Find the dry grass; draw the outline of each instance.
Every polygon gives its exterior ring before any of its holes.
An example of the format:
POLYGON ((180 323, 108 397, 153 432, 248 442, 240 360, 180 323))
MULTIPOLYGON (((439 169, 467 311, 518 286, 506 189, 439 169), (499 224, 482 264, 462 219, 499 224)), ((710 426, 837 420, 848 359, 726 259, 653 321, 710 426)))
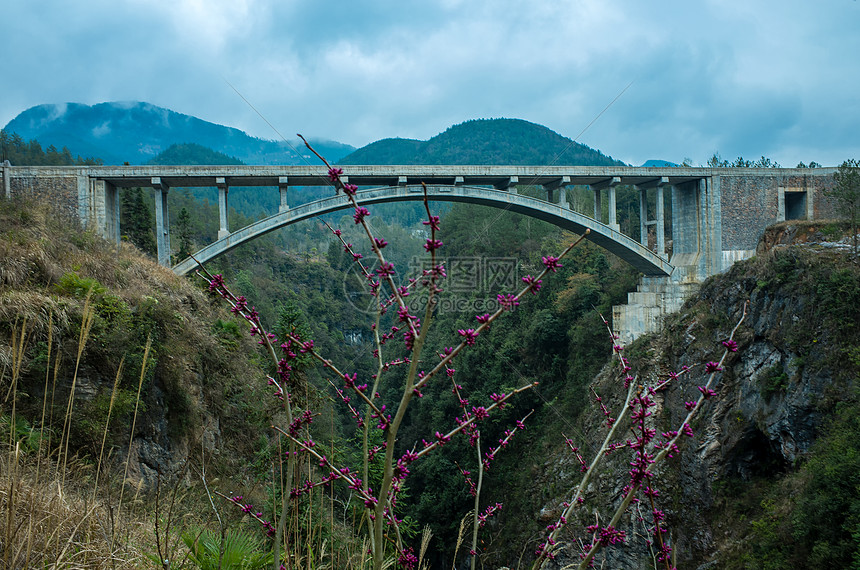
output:
MULTIPOLYGON (((127 568, 160 567, 145 555, 159 552, 155 537, 168 546, 172 569, 182 567, 186 551, 179 534, 184 530, 213 527, 213 511, 193 475, 177 476, 172 466, 206 461, 211 483, 227 491, 265 488, 257 475, 245 473, 256 452, 254 430, 266 430, 253 420, 260 393, 248 387, 266 384, 255 357, 256 341, 246 335, 236 339, 211 331, 214 321, 232 317, 197 288, 126 244, 114 245, 54 220, 38 207, 15 208, 0 199, 0 568, 127 568), (106 296, 123 319, 126 334, 134 316, 149 319, 134 332, 152 326, 152 345, 128 334, 111 337, 108 317, 99 316, 88 345, 86 321, 93 319, 91 304, 82 296, 57 286, 68 273, 96 281, 107 293, 88 300, 98 305, 106 296), (146 393, 144 369, 148 357, 154 361, 147 379, 171 405, 173 396, 186 396, 185 425, 164 436, 172 421, 146 393), (154 448, 167 439, 170 461, 159 467, 158 488, 141 488, 153 480, 151 464, 145 476, 138 451, 143 443, 154 448), (120 389, 137 396, 132 411, 117 423, 123 431, 113 433, 114 404, 120 389), (91 450, 87 441, 75 441, 73 423, 100 417, 91 450), (95 415, 86 405, 98 390, 110 396, 106 419, 95 415), (174 508, 165 508, 168 486, 183 491, 174 508), (16 415, 35 429, 23 434, 16 426, 16 415), (218 426, 204 447, 203 425, 218 426), (125 351, 138 359, 126 358, 124 375, 118 370, 125 351), (21 328, 27 329, 22 351, 20 339, 21 328), (78 388, 84 384, 88 390, 85 398, 78 388)), ((366 568, 368 546, 357 539, 347 521, 335 523, 334 497, 319 496, 315 499, 330 508, 309 509, 300 526, 296 520, 290 568, 366 568)), ((260 531, 231 505, 216 504, 227 524, 260 531)), ((256 504, 266 503, 265 492, 261 490, 256 504)))
MULTIPOLYGON (((69 568, 112 569, 139 568, 146 565, 146 559, 141 549, 149 540, 150 522, 137 516, 128 520, 128 513, 120 528, 116 509, 103 498, 91 499, 83 488, 70 484, 64 488, 57 476, 57 465, 52 465, 48 470, 41 463, 46 460, 24 455, 18 447, 0 455, 0 512, 2 516, 2 530, 0 534, 0 562, 4 568, 69 568)), ((89 479, 90 467, 72 462, 67 468, 71 478, 89 479)))

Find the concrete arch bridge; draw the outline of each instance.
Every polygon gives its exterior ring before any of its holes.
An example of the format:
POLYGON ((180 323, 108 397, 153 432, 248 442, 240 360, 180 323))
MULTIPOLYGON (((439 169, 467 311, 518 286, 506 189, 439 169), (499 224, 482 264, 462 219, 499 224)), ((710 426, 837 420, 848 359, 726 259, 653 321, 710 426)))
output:
MULTIPOLYGON (((766 226, 779 220, 831 217, 835 212, 820 191, 832 184, 833 169, 758 169, 663 167, 624 167, 430 166, 408 166, 347 166, 342 179, 360 187, 357 198, 361 205, 424 199, 421 183, 426 183, 431 200, 482 204, 535 217, 577 233, 590 229, 589 239, 622 258, 644 274, 638 291, 630 294, 628 305, 615 308, 612 326, 628 339, 655 329, 662 315, 675 310, 703 279, 754 253, 757 241, 766 226), (639 191, 640 223, 638 239, 621 233, 616 214, 616 189, 629 186, 639 191), (567 202, 565 189, 572 186, 586 187, 595 195, 592 216, 574 211, 567 202), (543 189, 545 199, 517 193, 517 186, 537 186, 543 189), (666 232, 666 203, 671 204, 671 232, 666 232), (665 247, 669 239, 673 241, 671 260, 665 247), (651 227, 655 242, 649 250, 648 234, 651 227), (608 201, 606 220, 602 215, 602 201, 608 201), (649 195, 656 207, 649 208, 649 195)), ((170 258, 169 216, 166 197, 171 187, 216 187, 219 192, 219 238, 194 255, 205 262, 245 242, 295 222, 352 207, 344 195, 331 195, 290 208, 289 187, 328 185, 325 166, 171 166, 1 167, 5 196, 24 192, 44 197, 78 216, 84 225, 111 240, 120 241, 119 188, 150 187, 156 192, 156 232, 159 263, 168 267, 170 258), (228 189, 237 187, 277 188, 280 195, 279 212, 235 231, 228 231, 228 189)), ((175 265, 172 270, 182 275, 195 267, 190 258, 175 265)))

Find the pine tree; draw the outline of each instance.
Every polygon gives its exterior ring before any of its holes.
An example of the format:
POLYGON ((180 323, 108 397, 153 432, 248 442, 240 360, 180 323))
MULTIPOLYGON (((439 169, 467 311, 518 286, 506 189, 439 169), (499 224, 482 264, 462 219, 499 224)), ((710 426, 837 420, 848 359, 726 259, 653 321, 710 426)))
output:
POLYGON ((177 217, 175 230, 178 240, 178 248, 177 256, 179 260, 187 258, 192 252, 193 246, 191 236, 192 231, 191 226, 191 218, 187 209, 182 207, 177 217))
POLYGON ((854 253, 858 253, 858 226, 860 226, 860 162, 856 159, 851 159, 843 162, 834 175, 835 186, 829 190, 825 190, 824 194, 836 200, 839 210, 848 221, 851 228, 853 239, 854 253))
POLYGON ((122 191, 121 206, 121 227, 125 238, 147 254, 155 255, 157 248, 155 238, 153 216, 144 199, 142 188, 130 188, 122 191))

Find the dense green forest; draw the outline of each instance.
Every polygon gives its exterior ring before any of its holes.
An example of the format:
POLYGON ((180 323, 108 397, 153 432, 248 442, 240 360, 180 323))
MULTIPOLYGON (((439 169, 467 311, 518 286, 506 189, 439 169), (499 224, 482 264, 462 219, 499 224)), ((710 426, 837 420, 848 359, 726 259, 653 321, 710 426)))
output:
POLYGON ((98 165, 103 163, 100 159, 90 158, 74 157, 68 148, 64 147, 60 150, 51 145, 44 149, 38 141, 34 140, 27 142, 18 134, 0 130, 0 162, 8 161, 14 165, 53 166, 86 165, 98 165))
POLYGON ((173 144, 154 158, 147 162, 148 164, 157 165, 241 165, 245 163, 238 159, 196 143, 185 143, 181 144, 173 144))
POLYGON ((625 165, 598 151, 564 137, 543 126, 518 119, 476 119, 455 125, 426 141, 406 139, 384 139, 370 144, 341 159, 338 163, 346 165, 369 164, 456 164, 460 165, 483 164, 540 165, 625 165))

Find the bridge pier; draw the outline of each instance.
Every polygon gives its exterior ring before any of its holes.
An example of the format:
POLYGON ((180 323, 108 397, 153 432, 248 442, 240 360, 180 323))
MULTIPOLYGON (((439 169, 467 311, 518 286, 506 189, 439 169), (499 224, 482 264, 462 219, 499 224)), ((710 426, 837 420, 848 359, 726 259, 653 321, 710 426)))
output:
POLYGON ((167 202, 167 195, 169 188, 160 177, 152 177, 151 184, 155 192, 156 226, 156 238, 158 263, 163 266, 170 267, 170 249, 169 220, 167 202))
POLYGON ((664 185, 668 185, 668 177, 662 177, 656 188, 657 195, 656 198, 656 210, 655 214, 656 218, 657 254, 662 257, 666 258, 667 254, 665 244, 665 225, 664 190, 664 185))
POLYGON ((571 183, 570 176, 562 176, 561 178, 544 184, 543 186, 547 193, 547 201, 550 203, 556 203, 555 196, 555 192, 559 190, 559 197, 558 204, 561 206, 567 206, 566 194, 565 190, 567 185, 571 183))
POLYGON ((594 191, 595 203, 594 201, 595 220, 602 222, 602 214, 601 191, 604 187, 608 189, 608 218, 607 225, 616 232, 620 232, 620 226, 617 221, 617 211, 616 186, 621 185, 621 177, 617 176, 612 176, 611 178, 591 185, 594 191))
MULTIPOLYGON (((609 193, 609 217, 608 226, 616 231, 620 231, 620 226, 617 222, 617 211, 616 188, 616 183, 614 178, 608 189, 609 193)), ((620 183, 620 178, 618 178, 618 183, 620 183)))
POLYGON ((280 197, 279 209, 279 213, 285 212, 289 210, 289 207, 287 199, 288 189, 288 176, 280 176, 278 181, 280 197))
POLYGON ((82 190, 87 216, 80 219, 85 227, 90 228, 103 238, 120 244, 120 206, 119 189, 108 181, 97 179, 91 179, 85 176, 77 178, 79 204, 82 190))
POLYGON ((230 234, 228 227, 228 196, 229 188, 228 188, 225 177, 216 177, 216 184, 219 194, 219 224, 218 239, 222 239, 230 234))
MULTIPOLYGON (((628 294, 627 304, 613 307, 612 329, 626 345, 642 335, 658 331, 665 316, 679 310, 685 301, 699 289, 701 282, 723 270, 721 196, 719 174, 678 185, 670 185, 666 177, 642 185, 640 199, 643 221, 647 214, 646 192, 648 187, 655 186, 657 193, 656 221, 646 223, 656 225, 658 256, 665 258, 664 225, 663 190, 666 185, 671 188, 673 253, 670 264, 675 267, 670 277, 643 275, 636 290, 628 294)), ((640 227, 644 234, 646 227, 643 223, 640 227)))
POLYGON ((5 160, 2 165, 2 174, 3 178, 4 194, 7 199, 11 199, 11 165, 8 160, 5 160))
POLYGON ((648 227, 655 226, 655 252, 662 257, 666 258, 665 235, 665 218, 664 195, 664 186, 670 185, 668 177, 661 177, 660 179, 640 185, 633 185, 640 190, 640 242, 648 248, 648 227), (656 191, 655 216, 653 220, 649 219, 648 214, 648 190, 653 187, 656 191))

